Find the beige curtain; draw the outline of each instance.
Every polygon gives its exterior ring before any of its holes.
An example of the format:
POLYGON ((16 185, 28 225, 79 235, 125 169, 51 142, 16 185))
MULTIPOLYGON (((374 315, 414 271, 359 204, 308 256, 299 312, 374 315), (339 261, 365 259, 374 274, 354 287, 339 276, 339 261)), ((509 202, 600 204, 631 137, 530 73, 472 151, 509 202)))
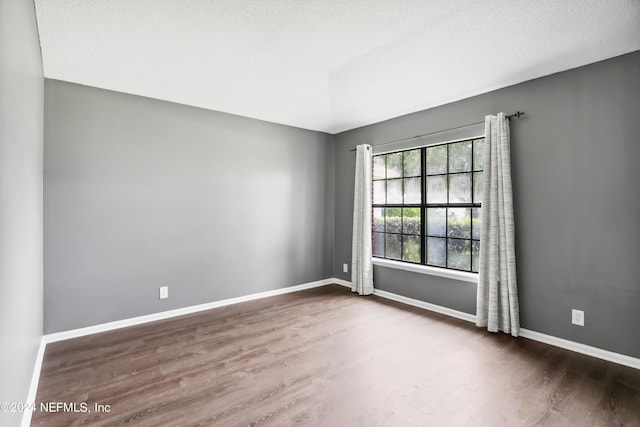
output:
POLYGON ((479 276, 477 300, 476 323, 478 327, 485 327, 492 332, 502 331, 517 337, 519 333, 519 311, 516 275, 515 240, 510 161, 510 140, 509 121, 503 112, 495 116, 485 116, 485 135, 483 192, 479 276))
POLYGON ((356 167, 355 178, 352 247, 352 260, 351 273, 352 291, 362 295, 368 295, 373 293, 372 237, 372 195, 372 151, 371 146, 365 144, 356 146, 356 167))

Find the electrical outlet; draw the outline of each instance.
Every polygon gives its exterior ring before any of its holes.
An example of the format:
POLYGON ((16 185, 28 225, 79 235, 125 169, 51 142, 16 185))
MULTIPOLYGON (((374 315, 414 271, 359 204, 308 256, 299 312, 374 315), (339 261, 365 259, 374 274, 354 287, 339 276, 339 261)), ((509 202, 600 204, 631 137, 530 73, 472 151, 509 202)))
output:
POLYGON ((345 263, 343 265, 343 273, 348 273, 349 269, 348 265, 349 264, 345 263))
POLYGON ((584 311, 580 310, 572 309, 572 324, 582 326, 584 326, 584 311))
POLYGON ((164 299, 168 298, 168 286, 163 286, 159 288, 159 297, 160 299, 164 299))

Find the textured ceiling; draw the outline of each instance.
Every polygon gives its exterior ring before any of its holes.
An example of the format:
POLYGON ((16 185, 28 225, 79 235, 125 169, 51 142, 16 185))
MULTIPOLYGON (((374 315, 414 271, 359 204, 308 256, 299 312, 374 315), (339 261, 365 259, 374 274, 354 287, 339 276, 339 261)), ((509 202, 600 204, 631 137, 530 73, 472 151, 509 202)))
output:
POLYGON ((640 49, 640 0, 548 0, 526 1, 498 0, 138 0, 35 0, 42 50, 45 77, 180 103, 304 128, 334 133, 387 119, 640 49))

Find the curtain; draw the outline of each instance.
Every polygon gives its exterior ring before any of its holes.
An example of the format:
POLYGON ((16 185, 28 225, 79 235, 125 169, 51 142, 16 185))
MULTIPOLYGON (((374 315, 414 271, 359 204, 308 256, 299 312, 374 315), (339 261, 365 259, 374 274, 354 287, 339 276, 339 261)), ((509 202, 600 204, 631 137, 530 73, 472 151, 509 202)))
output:
POLYGON ((485 116, 484 174, 483 183, 482 218, 478 290, 477 297, 476 324, 480 327, 485 327, 492 332, 502 331, 517 337, 519 332, 519 310, 516 277, 515 243, 510 160, 510 140, 509 121, 503 112, 495 116, 485 116))
POLYGON ((373 293, 372 237, 372 155, 371 146, 364 144, 356 146, 356 168, 355 175, 352 250, 352 262, 351 271, 352 291, 362 295, 368 295, 373 293))

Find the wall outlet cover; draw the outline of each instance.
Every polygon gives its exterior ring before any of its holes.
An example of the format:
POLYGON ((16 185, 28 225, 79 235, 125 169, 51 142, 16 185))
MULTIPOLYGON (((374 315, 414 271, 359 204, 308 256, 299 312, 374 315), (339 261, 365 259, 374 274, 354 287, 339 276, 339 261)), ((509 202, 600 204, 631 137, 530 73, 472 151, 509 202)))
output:
POLYGON ((159 288, 159 298, 162 299, 168 298, 168 286, 163 286, 159 288))
POLYGON ((580 310, 572 309, 572 324, 582 326, 584 326, 584 311, 580 310))
POLYGON ((349 269, 349 267, 347 263, 344 263, 343 266, 343 271, 344 273, 348 273, 349 269))

